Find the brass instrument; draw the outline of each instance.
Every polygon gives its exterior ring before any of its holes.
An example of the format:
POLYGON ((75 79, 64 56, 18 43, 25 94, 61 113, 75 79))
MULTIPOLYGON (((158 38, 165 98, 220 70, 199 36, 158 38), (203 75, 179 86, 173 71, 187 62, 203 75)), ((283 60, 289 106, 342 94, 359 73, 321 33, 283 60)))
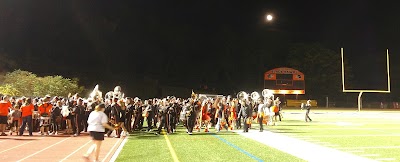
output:
POLYGON ((198 95, 197 97, 197 93, 196 95, 195 93, 192 89, 191 97, 193 100, 197 99, 198 95))
POLYGON ((255 92, 252 92, 250 96, 251 96, 252 101, 255 102, 260 98, 260 96, 258 92, 254 91, 255 92))
POLYGON ((273 96, 273 92, 268 89, 264 89, 262 92, 262 96, 265 98, 272 98, 273 100, 274 94, 273 96))
POLYGON ((115 98, 122 99, 126 96, 125 95, 121 90, 121 87, 120 86, 116 86, 114 89, 114 91, 110 91, 106 93, 104 98, 107 100, 108 100, 115 98))
POLYGON ((241 101, 245 100, 248 100, 248 96, 249 96, 246 92, 242 91, 240 91, 237 95, 238 100, 243 100, 241 101))
POLYGON ((88 99, 93 101, 94 102, 95 100, 99 100, 102 101, 102 93, 103 92, 99 91, 99 88, 98 83, 90 94, 88 99))

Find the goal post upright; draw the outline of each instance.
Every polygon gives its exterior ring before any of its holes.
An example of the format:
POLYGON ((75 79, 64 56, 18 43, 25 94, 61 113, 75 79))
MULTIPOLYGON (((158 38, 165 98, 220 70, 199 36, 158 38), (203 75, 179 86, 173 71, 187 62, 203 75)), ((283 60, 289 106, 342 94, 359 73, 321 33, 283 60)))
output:
POLYGON ((349 93, 353 92, 359 93, 358 98, 358 111, 361 111, 362 103, 362 99, 361 97, 363 93, 389 93, 391 92, 390 79, 390 66, 389 61, 390 63, 389 56, 388 48, 386 51, 386 58, 387 76, 387 90, 349 90, 345 89, 345 76, 344 59, 343 48, 341 48, 341 55, 342 73, 342 89, 344 93, 349 92, 349 93))

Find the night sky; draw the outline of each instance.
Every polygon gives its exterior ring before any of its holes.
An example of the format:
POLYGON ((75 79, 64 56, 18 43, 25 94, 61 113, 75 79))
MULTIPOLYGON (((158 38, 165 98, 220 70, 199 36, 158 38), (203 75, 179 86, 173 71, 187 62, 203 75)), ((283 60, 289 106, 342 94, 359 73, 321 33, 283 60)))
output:
POLYGON ((206 85, 220 92, 228 93, 242 89, 251 89, 262 88, 263 73, 273 68, 286 66, 286 58, 290 45, 294 43, 320 43, 340 54, 340 48, 344 47, 354 74, 356 84, 361 88, 367 88, 371 85, 379 85, 373 88, 385 88, 385 69, 385 52, 388 47, 391 54, 392 86, 396 86, 400 80, 398 63, 400 48, 400 14, 394 1, 371 1, 363 0, 341 1, 291 1, 287 0, 237 1, 233 0, 225 1, 174 1, 147 0, 115 1, 105 0, 89 1, 75 0, 69 1, 37 0, 1 0, 0 5, 0 53, 16 61, 17 68, 41 75, 57 75, 80 78, 82 84, 90 88, 99 82, 104 89, 109 89, 120 84, 132 95, 136 95, 131 84, 138 84, 145 80, 164 85, 191 88, 206 85), (264 17, 268 12, 275 16, 273 22, 266 22, 264 17), (262 61, 261 66, 253 62, 262 61))

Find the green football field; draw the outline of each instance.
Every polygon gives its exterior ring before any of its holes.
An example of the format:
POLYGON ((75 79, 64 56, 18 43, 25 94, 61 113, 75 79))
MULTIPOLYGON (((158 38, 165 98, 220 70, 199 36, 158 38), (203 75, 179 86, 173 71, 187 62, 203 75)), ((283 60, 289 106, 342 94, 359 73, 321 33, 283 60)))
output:
MULTIPOLYGON (((269 126, 265 129, 272 132, 299 139, 323 146, 333 148, 345 152, 379 161, 400 161, 400 111, 364 110, 358 113, 356 109, 348 110, 330 110, 322 109, 312 109, 310 116, 313 120, 312 122, 304 122, 304 112, 300 110, 283 110, 283 120, 275 126, 269 126)), ((163 135, 156 136, 153 132, 149 133, 142 131, 131 134, 128 141, 123 148, 116 161, 226 161, 287 161, 291 162, 296 161, 306 161, 301 159, 230 131, 222 131, 216 134, 212 128, 211 133, 197 132, 192 135, 187 135, 185 130, 181 125, 176 133, 169 135, 163 135)), ((253 123, 252 129, 258 129, 258 124, 253 123)))

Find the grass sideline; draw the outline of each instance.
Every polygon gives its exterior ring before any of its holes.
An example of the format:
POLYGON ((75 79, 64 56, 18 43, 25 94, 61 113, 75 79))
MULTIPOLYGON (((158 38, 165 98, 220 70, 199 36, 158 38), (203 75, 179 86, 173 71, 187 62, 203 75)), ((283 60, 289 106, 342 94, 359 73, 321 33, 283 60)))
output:
MULTIPOLYGON (((297 109, 285 109, 283 121, 279 122, 277 126, 268 126, 267 130, 277 133, 282 133, 289 136, 357 155, 380 161, 400 161, 400 131, 398 127, 400 123, 400 112, 391 110, 389 111, 376 111, 366 110, 358 113, 355 109, 340 110, 322 109, 312 109, 311 117, 314 121, 308 123, 304 122, 304 112, 297 109)), ((244 160, 249 161, 303 161, 303 160, 265 145, 231 132, 210 133, 198 132, 191 136, 187 135, 183 128, 179 126, 178 133, 167 136, 170 141, 179 161, 240 161, 244 160)), ((136 132, 130 136, 128 141, 121 152, 116 161, 175 161, 172 157, 165 138, 161 135, 156 137, 154 133, 136 132)), ((257 124, 253 124, 253 129, 257 129, 257 124)))

